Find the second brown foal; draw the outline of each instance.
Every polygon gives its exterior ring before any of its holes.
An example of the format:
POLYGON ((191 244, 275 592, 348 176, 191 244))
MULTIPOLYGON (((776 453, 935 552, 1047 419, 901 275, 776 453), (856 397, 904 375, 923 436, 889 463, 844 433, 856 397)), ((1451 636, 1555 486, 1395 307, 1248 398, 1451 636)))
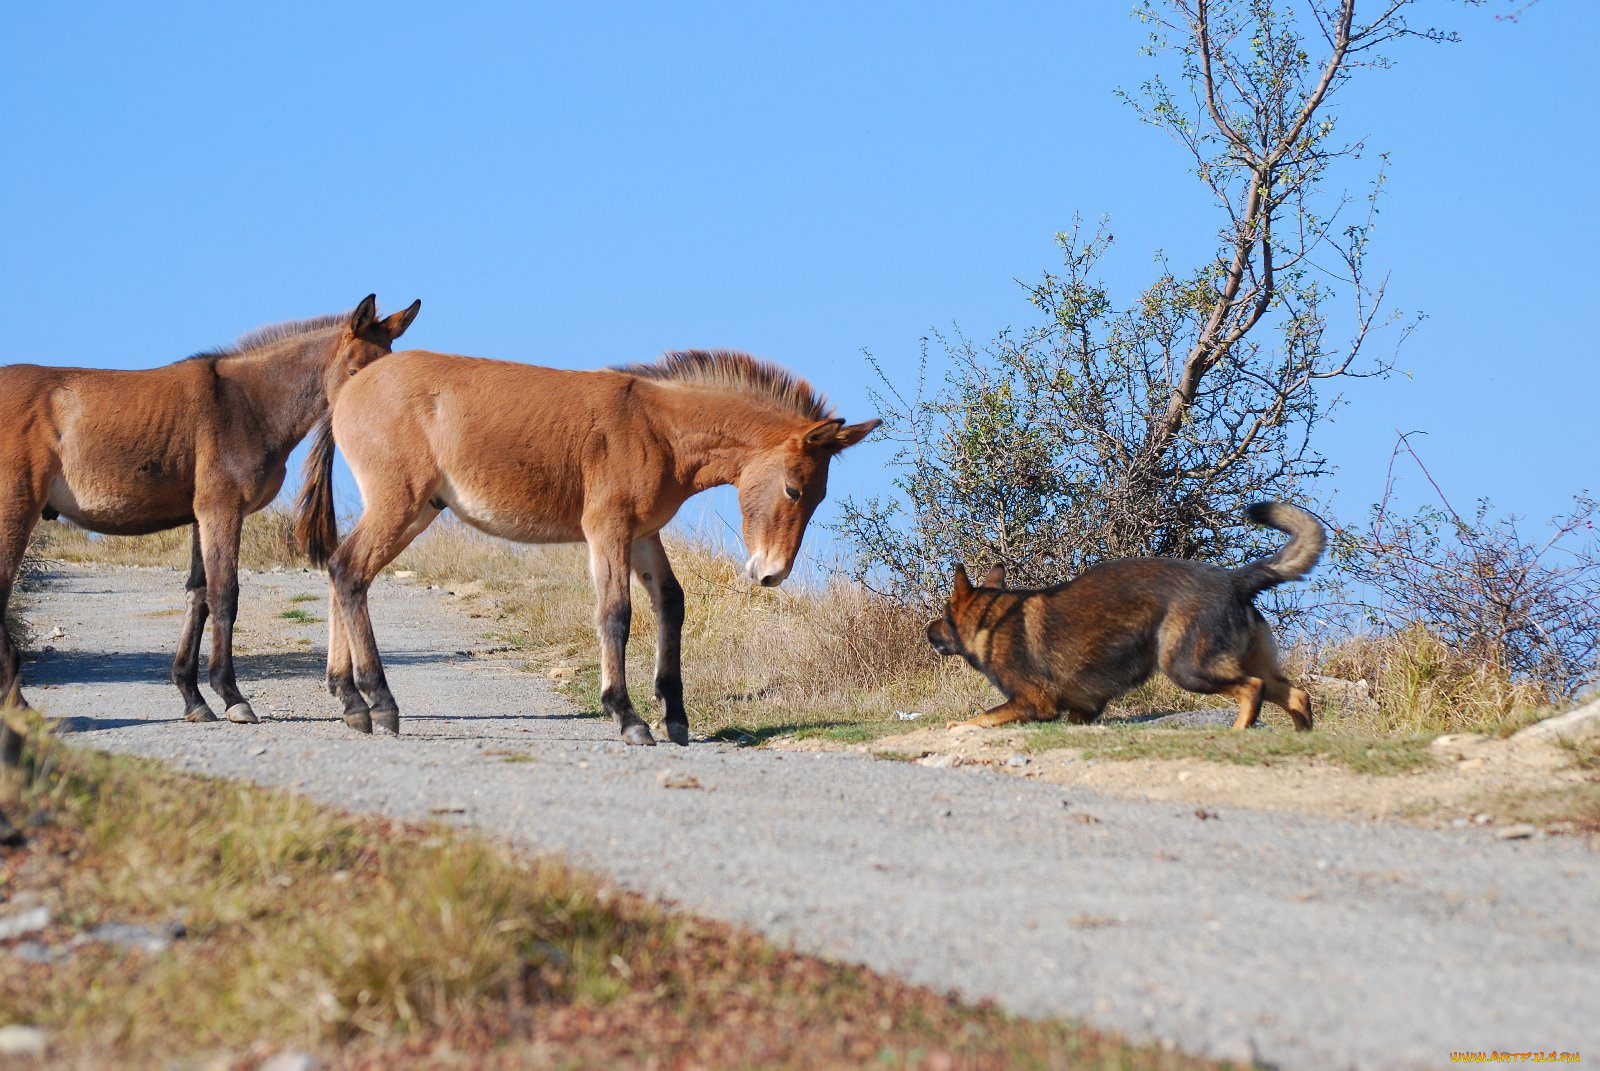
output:
MULTIPOLYGON (((365 597, 373 578, 447 507, 480 531, 525 543, 587 542, 598 603, 602 703, 629 744, 654 744, 652 732, 631 706, 623 659, 631 622, 630 572, 649 592, 659 623, 654 682, 672 742, 689 742, 679 659, 685 597, 664 552, 660 532, 690 495, 726 483, 738 487, 749 579, 768 587, 783 582, 794 563, 808 520, 824 497, 830 460, 878 427, 878 419, 847 426, 804 380, 741 353, 696 351, 669 354, 655 364, 579 372, 420 351, 396 353, 350 383, 334 404, 331 430, 360 487, 365 513, 328 561, 331 591, 328 686, 343 703, 346 724, 370 733, 373 724, 398 733, 398 709, 383 672, 365 597)), ((334 546, 330 457, 319 457, 302 494, 300 532, 314 559, 334 546)))

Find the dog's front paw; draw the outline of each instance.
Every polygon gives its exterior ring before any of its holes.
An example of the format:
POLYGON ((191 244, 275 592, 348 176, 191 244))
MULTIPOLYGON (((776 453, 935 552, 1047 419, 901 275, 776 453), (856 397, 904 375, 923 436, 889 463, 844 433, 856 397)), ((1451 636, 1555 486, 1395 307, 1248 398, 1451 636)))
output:
POLYGON ((947 724, 947 731, 953 734, 959 734, 979 731, 983 727, 971 722, 951 722, 947 724))

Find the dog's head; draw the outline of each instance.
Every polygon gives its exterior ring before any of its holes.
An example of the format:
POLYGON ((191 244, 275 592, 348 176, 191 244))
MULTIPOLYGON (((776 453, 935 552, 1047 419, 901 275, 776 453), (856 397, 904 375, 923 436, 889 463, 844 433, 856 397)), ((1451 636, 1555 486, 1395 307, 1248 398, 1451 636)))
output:
POLYGON ((972 657, 963 638, 963 624, 969 617, 976 596, 981 592, 1003 589, 1005 585, 1004 566, 995 565, 987 573, 982 584, 977 589, 971 585, 963 564, 957 563, 954 568, 954 586, 942 617, 935 619, 928 624, 926 632, 929 643, 942 656, 972 657))

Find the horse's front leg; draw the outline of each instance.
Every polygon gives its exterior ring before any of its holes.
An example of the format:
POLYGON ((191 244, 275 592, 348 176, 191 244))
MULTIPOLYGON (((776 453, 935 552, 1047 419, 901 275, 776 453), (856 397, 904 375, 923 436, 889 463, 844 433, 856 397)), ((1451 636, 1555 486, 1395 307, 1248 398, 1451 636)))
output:
POLYGON ((222 698, 228 720, 239 723, 255 723, 259 720, 238 687, 234 673, 232 641, 239 596, 238 569, 239 541, 244 512, 241 503, 230 502, 208 508, 197 508, 197 522, 206 582, 206 598, 212 620, 212 648, 209 666, 209 677, 212 688, 222 698))
POLYGON ((191 568, 185 589, 186 611, 172 668, 172 680, 183 698, 185 719, 192 722, 216 721, 215 716, 199 690, 198 679, 200 648, 208 613, 206 572, 202 552, 199 527, 197 523, 192 529, 191 568))
POLYGON ((632 549, 632 567, 649 593, 658 624, 658 633, 655 660, 655 692, 663 704, 667 734, 673 743, 686 746, 689 741, 688 719, 683 700, 681 666, 681 636, 685 613, 684 591, 672 570, 658 534, 634 543, 632 549))
POLYGON ((624 525, 608 517, 585 519, 584 530, 589 549, 591 573, 597 596, 596 620, 601 659, 601 699, 603 709, 613 717, 625 742, 631 745, 653 746, 655 741, 648 726, 633 708, 626 686, 625 657, 631 622, 630 571, 630 536, 624 525))

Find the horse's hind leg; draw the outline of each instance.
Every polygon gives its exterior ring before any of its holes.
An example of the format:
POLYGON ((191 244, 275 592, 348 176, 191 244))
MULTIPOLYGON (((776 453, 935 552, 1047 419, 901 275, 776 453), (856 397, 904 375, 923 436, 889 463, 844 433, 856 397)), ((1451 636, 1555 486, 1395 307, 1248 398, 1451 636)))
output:
POLYGON ((251 725, 259 720, 237 685, 233 661, 233 633, 237 612, 239 591, 238 574, 239 539, 244 512, 236 502, 223 506, 197 510, 197 527, 206 587, 206 599, 212 621, 212 647, 209 665, 210 684, 222 700, 227 720, 251 725))
POLYGON ((597 595, 596 621, 601 657, 601 699, 603 709, 613 717, 625 742, 632 745, 654 746, 655 741, 648 726, 633 708, 626 687, 625 657, 631 622, 630 565, 631 538, 620 518, 621 511, 600 511, 585 517, 583 526, 590 553, 591 574, 597 595))
POLYGON ((200 693, 198 681, 200 646, 208 614, 206 574, 198 524, 192 527, 191 569, 186 585, 186 611, 172 668, 172 679, 184 701, 185 719, 192 722, 216 721, 216 717, 200 693))
POLYGON ((367 734, 372 731, 370 708, 355 683, 351 647, 334 587, 330 582, 328 619, 329 629, 326 682, 329 692, 339 700, 343 708, 342 717, 347 726, 367 734))
POLYGON ((658 534, 634 543, 632 550, 632 568, 648 591, 658 623, 658 634, 655 661, 655 691, 663 706, 668 737, 673 743, 685 745, 689 742, 688 721, 683 699, 680 646, 685 610, 683 589, 673 572, 658 534))
POLYGON ((347 725, 370 733, 373 723, 397 735, 399 731, 398 706, 388 686, 372 627, 367 598, 371 582, 440 512, 425 496, 419 503, 406 496, 385 502, 372 495, 359 522, 330 558, 328 565, 332 601, 339 615, 344 637, 342 653, 334 647, 336 629, 330 628, 328 689, 345 703, 347 725), (352 704, 351 692, 358 701, 364 695, 369 714, 352 704))

